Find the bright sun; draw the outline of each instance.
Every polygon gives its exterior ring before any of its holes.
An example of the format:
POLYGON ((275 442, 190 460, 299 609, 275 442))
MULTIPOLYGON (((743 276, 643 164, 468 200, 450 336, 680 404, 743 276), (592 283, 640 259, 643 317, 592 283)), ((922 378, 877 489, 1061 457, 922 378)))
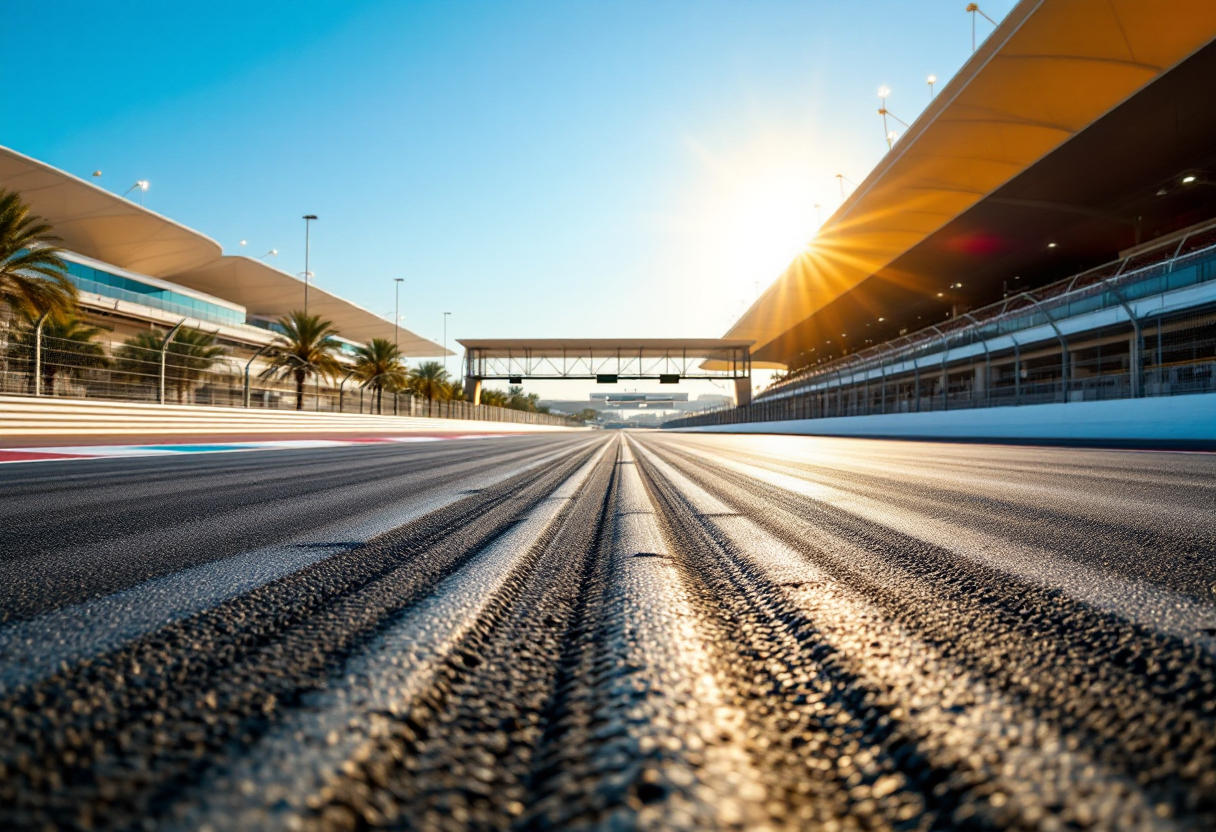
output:
POLYGON ((809 244, 818 226, 815 206, 802 177, 772 177, 742 183, 727 214, 724 243, 730 273, 754 292, 753 285, 758 281, 762 290, 772 283, 809 244))

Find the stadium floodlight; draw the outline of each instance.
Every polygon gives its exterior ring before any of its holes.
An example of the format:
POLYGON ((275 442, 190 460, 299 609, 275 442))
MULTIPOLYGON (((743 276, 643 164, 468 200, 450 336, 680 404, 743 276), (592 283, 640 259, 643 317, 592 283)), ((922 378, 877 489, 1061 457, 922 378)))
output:
POLYGON ((885 99, 889 97, 891 92, 889 87, 885 85, 879 87, 877 91, 878 97, 884 101, 885 104, 885 99))
POLYGON ((98 178, 102 176, 102 171, 100 170, 95 170, 92 175, 93 177, 98 178))
POLYGON ((247 244, 247 240, 240 240, 239 243, 238 254, 243 254, 243 249, 247 244))
POLYGON ((1186 175, 1182 180, 1182 184, 1190 184, 1196 182, 1196 176, 1192 175, 1186 175))
POLYGON ((978 3, 967 3, 965 11, 971 14, 972 18, 972 51, 975 52, 976 48, 976 27, 975 14, 977 13, 982 16, 995 27, 998 23, 981 10, 978 3))
POLYGON ((1051 242, 1047 244, 1047 248, 1052 249, 1056 248, 1057 247, 1057 243, 1053 242, 1051 242))
POLYGON ((279 253, 277 249, 271 249, 271 250, 262 255, 257 259, 264 260, 268 257, 275 257, 279 253))
POLYGON ((139 180, 130 187, 123 195, 125 197, 133 191, 138 189, 140 192, 140 200, 142 206, 143 200, 142 194, 148 190, 149 184, 148 180, 139 180))

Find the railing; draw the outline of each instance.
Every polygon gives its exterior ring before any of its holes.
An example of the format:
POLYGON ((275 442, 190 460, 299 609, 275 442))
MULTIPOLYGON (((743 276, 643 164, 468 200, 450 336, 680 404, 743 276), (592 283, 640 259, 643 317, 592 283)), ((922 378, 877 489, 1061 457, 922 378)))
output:
POLYGON ((581 423, 567 417, 451 400, 428 400, 405 391, 362 386, 350 378, 328 379, 309 375, 300 391, 292 381, 260 378, 256 367, 246 374, 249 357, 236 357, 225 350, 211 355, 207 349, 179 350, 176 341, 163 354, 158 350, 125 344, 111 348, 98 344, 37 334, 34 326, 12 325, 0 331, 0 393, 10 395, 47 396, 172 404, 188 404, 281 410, 392 415, 574 427, 581 423))
POLYGON ((753 421, 909 412, 1216 392, 1216 309, 1209 300, 1174 312, 1136 313, 1137 301, 1216 280, 1216 229, 1214 225, 1171 243, 1083 273, 867 350, 805 369, 771 386, 749 407, 725 409, 669 421, 664 427, 686 427, 753 421), (1073 332, 1080 316, 1117 308, 1119 321, 1073 332))
POLYGON ((149 307, 177 315, 194 318, 200 321, 236 327, 246 324, 246 316, 240 312, 166 291, 158 293, 154 292, 145 293, 132 291, 99 282, 74 274, 69 274, 68 279, 81 291, 113 300, 120 300, 149 307), (183 303, 165 298, 164 295, 183 298, 191 303, 183 303))

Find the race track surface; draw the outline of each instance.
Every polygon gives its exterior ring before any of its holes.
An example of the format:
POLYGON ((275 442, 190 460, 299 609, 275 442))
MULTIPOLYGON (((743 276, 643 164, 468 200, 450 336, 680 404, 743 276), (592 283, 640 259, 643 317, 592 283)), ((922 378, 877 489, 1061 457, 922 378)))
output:
POLYGON ((17 830, 678 829, 1216 829, 1216 456, 781 437, 602 432, 358 447, 5 464, 0 479, 0 828, 17 830))

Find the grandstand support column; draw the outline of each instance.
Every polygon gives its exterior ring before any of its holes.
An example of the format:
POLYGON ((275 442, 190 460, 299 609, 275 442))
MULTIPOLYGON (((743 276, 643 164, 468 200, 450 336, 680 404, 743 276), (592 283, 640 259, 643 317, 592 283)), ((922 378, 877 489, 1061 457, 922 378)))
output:
POLYGON ((880 404, 880 414, 886 414, 886 391, 887 387, 886 372, 886 359, 880 363, 881 381, 880 404))
MULTIPOLYGON (((1112 284, 1109 277, 1105 282, 1126 313, 1133 329, 1133 336, 1129 344, 1129 370, 1130 394, 1132 398, 1138 398, 1142 396, 1142 384, 1141 371, 1143 338, 1140 322, 1134 311, 1120 292, 1112 284)), ((1171 271, 1173 265, 1171 261, 1171 271)))
POLYGON ((1042 312, 1056 334, 1061 346, 1061 385, 1063 402, 1068 403, 1070 396, 1069 384, 1070 380, 1069 366, 1070 360, 1068 342, 1048 310, 1036 299, 1028 293, 1021 293, 1026 298, 1042 312))
POLYGON ((1010 336, 1014 346, 1014 385, 1015 391, 1014 402, 1014 406, 1018 406, 1020 403, 1021 373, 1020 354, 1020 346, 1017 340, 1011 334, 1010 336))
MULTIPOLYGON (((982 386, 983 392, 983 401, 985 407, 991 406, 991 352, 986 339, 981 338, 980 342, 985 352, 985 363, 982 369, 978 367, 976 369, 977 378, 973 385, 972 400, 974 401, 975 397, 974 390, 982 386)), ((979 328, 980 322, 970 312, 963 315, 968 318, 979 328)))
POLYGON ((918 359, 913 358, 914 380, 914 393, 915 397, 914 404, 914 412, 920 412, 921 391, 920 386, 920 376, 918 359))
POLYGON ((752 400, 751 381, 750 376, 738 377, 734 379, 736 405, 740 407, 750 405, 752 400))
POLYGON ((481 402, 482 379, 472 376, 466 376, 464 384, 464 388, 466 396, 471 405, 475 407, 480 406, 481 402))
POLYGON ((948 340, 944 333, 935 326, 929 327, 934 330, 942 341, 942 353, 941 376, 940 382, 942 391, 942 396, 943 410, 948 410, 949 406, 948 393, 949 389, 948 368, 948 350, 949 352, 948 340))

